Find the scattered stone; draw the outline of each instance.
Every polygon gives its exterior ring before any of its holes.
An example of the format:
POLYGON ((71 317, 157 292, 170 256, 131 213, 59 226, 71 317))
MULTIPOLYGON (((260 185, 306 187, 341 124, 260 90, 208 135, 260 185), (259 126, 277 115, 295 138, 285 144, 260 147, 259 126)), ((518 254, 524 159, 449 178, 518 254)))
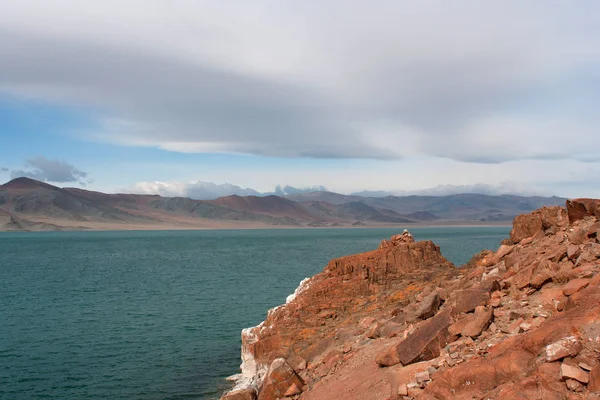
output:
POLYGON ((298 395, 302 393, 302 390, 294 383, 292 383, 292 384, 284 394, 284 397, 290 397, 298 395))
POLYGON ((437 292, 434 292, 423 299, 416 313, 418 318, 423 319, 427 319, 435 315, 441 303, 441 299, 437 292))
POLYGON ((448 332, 448 328, 452 322, 450 310, 446 310, 439 313, 432 318, 422 322, 419 327, 414 333, 403 340, 393 349, 386 350, 376 358, 377 363, 382 366, 395 365, 388 362, 398 360, 404 366, 411 364, 417 361, 424 361, 432 359, 440 355, 440 350, 447 344, 452 341, 452 335, 448 332))
POLYGON ((580 278, 582 279, 573 279, 563 286, 563 294, 566 296, 570 296, 582 289, 586 287, 589 283, 591 279, 580 278))
POLYGON ((428 370, 417 373, 415 376, 416 382, 420 384, 422 383, 430 380, 430 375, 428 371, 426 371, 428 370))
POLYGON ((592 369, 592 367, 586 363, 582 362, 579 362, 578 365, 581 368, 587 371, 591 371, 592 369))
POLYGON ((568 389, 574 392, 579 392, 583 391, 583 385, 579 382, 575 380, 571 379, 567 379, 565 382, 568 389))
POLYGON ((600 200, 595 199, 583 198, 567 200, 566 204, 568 217, 570 223, 580 220, 587 216, 593 216, 597 219, 600 219, 600 200))
POLYGON ((561 375, 562 379, 573 379, 586 384, 589 382, 589 374, 579 368, 579 367, 562 363, 561 366, 561 375))
POLYGON ((398 386, 398 390, 397 394, 400 396, 407 396, 408 394, 408 388, 406 384, 403 383, 398 386))
POLYGON ((256 400, 257 398, 257 393, 255 389, 251 387, 245 389, 239 390, 225 394, 221 399, 222 400, 256 400))
POLYGON ((507 326, 506 326, 502 328, 501 329, 502 332, 508 334, 515 334, 519 333, 521 329, 521 325, 524 321, 524 319, 523 318, 519 318, 507 326))
POLYGON ((597 364, 591 369, 590 374, 590 380, 588 386, 587 386, 589 391, 595 393, 600 393, 600 364, 597 364))
POLYGON ((547 362, 552 362, 569 356, 573 357, 577 355, 583 348, 583 347, 579 339, 574 336, 569 336, 551 344, 546 346, 544 349, 545 354, 545 358, 547 362))
POLYGON ((461 332, 462 336, 468 336, 472 338, 478 336, 489 326, 493 319, 493 310, 487 310, 482 306, 478 306, 475 310, 474 318, 471 322, 467 323, 461 332))
POLYGON ((299 388, 304 385, 304 381, 283 358, 278 358, 273 361, 270 366, 260 391, 258 398, 258 400, 274 400, 283 397, 287 390, 294 384, 299 388))
POLYGON ((376 339, 380 337, 381 335, 380 329, 380 325, 378 323, 374 323, 367 332, 366 336, 370 339, 376 339))

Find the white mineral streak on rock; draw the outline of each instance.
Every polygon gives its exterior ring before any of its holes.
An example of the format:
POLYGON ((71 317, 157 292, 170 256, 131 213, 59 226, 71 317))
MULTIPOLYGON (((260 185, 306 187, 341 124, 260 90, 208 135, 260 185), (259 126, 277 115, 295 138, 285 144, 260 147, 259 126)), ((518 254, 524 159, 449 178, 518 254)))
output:
POLYGON ((289 295, 286 299, 286 304, 290 303, 292 301, 301 293, 309 288, 310 286, 309 284, 310 278, 307 277, 301 281, 299 285, 296 289, 293 294, 289 295))
MULTIPOLYGON (((260 388, 263 380, 268 369, 268 365, 258 365, 253 354, 250 350, 250 346, 258 340, 258 334, 267 328, 262 321, 258 326, 243 329, 241 334, 242 338, 241 356, 242 362, 241 367, 241 372, 238 376, 235 387, 231 391, 239 390, 251 387, 260 388)), ((294 292, 286 298, 286 304, 271 308, 267 313, 267 319, 274 313, 282 309, 296 298, 302 292, 309 288, 309 284, 310 278, 304 278, 294 292)))

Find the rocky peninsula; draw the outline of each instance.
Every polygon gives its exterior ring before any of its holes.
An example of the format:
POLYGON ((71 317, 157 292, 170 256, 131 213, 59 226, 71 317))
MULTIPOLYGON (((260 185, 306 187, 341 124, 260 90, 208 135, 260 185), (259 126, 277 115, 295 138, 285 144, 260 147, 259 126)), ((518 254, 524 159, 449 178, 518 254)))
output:
POLYGON ((442 256, 439 248, 431 241, 415 242, 408 231, 383 241, 377 250, 331 260, 323 272, 303 281, 286 303, 269 311, 264 323, 242 331, 242 376, 234 390, 223 396, 222 400, 252 400, 297 399, 301 400, 478 399, 600 399, 600 200, 576 199, 567 201, 566 207, 546 207, 515 218, 510 237, 502 242, 496 252, 484 251, 474 256, 468 264, 458 268, 442 256))

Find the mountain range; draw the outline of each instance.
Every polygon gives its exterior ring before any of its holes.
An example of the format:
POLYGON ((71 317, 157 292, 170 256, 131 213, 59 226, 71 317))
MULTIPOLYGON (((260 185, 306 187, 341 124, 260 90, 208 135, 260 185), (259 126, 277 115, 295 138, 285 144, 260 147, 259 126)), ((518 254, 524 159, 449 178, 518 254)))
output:
POLYGON ((403 226, 409 224, 441 224, 496 223, 509 222, 517 215, 548 205, 564 204, 565 199, 557 197, 529 197, 510 195, 461 194, 444 196, 392 196, 374 197, 347 195, 324 191, 292 194, 284 196, 246 196, 232 195, 210 200, 196 200, 184 197, 164 197, 157 195, 123 194, 109 194, 75 188, 62 188, 28 178, 18 178, 0 186, 0 230, 118 229, 183 229, 291 227, 403 226))

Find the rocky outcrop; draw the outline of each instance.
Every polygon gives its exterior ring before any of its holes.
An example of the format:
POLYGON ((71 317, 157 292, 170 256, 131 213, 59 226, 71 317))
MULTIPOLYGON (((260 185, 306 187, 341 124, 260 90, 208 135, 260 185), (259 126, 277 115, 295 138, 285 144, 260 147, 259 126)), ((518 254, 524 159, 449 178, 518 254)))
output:
POLYGON ((246 380, 258 393, 259 398, 290 398, 306 400, 349 399, 600 399, 600 244, 598 234, 600 227, 594 201, 578 199, 567 204, 567 208, 549 207, 515 218, 510 238, 494 252, 483 252, 462 268, 456 268, 444 258, 432 242, 417 242, 406 232, 383 241, 377 250, 332 260, 321 273, 303 282, 286 304, 271 310, 262 325, 243 331, 244 366, 254 374, 246 380))

